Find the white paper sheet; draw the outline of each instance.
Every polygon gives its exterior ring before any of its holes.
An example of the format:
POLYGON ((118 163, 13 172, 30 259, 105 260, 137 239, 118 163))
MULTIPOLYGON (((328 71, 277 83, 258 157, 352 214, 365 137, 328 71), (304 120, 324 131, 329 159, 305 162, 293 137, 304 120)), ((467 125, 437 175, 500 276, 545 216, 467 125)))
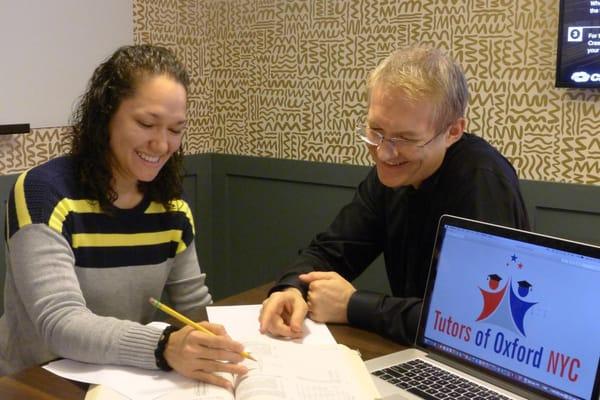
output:
MULTIPOLYGON (((259 331, 259 319, 261 304, 253 305, 227 306, 211 306, 207 307, 207 312, 209 321, 224 325, 229 335, 235 340, 242 340, 256 337, 257 335, 274 340, 282 340, 273 338, 268 335, 261 335, 259 331)), ((318 323, 306 318, 303 328, 306 334, 302 339, 292 340, 297 343, 312 344, 333 344, 337 343, 326 324, 318 323)))

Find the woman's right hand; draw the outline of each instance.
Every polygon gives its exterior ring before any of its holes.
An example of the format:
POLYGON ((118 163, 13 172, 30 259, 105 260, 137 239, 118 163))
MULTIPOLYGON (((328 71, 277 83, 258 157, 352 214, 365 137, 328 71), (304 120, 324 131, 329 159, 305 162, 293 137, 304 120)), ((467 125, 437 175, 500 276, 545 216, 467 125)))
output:
POLYGON ((187 326, 171 334, 164 352, 165 359, 174 370, 184 376, 213 384, 232 390, 232 383, 222 377, 215 374, 217 372, 225 372, 235 374, 244 374, 248 371, 245 366, 237 364, 243 360, 241 353, 244 349, 242 344, 231 339, 222 325, 205 322, 198 323, 213 332, 215 336, 204 333, 187 326))

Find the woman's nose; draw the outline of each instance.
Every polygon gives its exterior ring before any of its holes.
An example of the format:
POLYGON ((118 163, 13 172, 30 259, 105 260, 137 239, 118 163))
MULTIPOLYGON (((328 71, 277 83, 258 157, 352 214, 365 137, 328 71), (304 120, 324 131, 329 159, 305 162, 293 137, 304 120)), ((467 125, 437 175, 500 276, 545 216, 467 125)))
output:
POLYGON ((153 137, 151 141, 151 149, 159 153, 165 153, 168 149, 168 130, 165 128, 158 128, 153 137))

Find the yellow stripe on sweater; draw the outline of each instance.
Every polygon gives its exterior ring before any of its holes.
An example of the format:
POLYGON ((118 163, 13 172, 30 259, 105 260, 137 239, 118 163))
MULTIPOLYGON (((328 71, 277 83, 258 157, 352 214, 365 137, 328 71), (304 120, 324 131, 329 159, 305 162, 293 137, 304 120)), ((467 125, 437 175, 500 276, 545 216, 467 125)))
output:
POLYGON ((129 247, 162 244, 172 242, 178 243, 178 247, 176 253, 179 253, 187 248, 186 244, 182 240, 182 230, 168 230, 164 231, 144 233, 124 234, 84 233, 72 235, 72 248, 87 247, 129 247))
MULTIPOLYGON (((172 200, 168 203, 171 205, 171 209, 167 211, 174 211, 183 212, 186 216, 192 228, 192 232, 193 232, 195 236, 195 227, 191 211, 188 204, 183 200, 172 200)), ((152 202, 145 211, 146 214, 151 214, 162 213, 167 212, 164 206, 157 202, 152 202)))
POLYGON ((29 212, 25 195, 24 184, 25 178, 28 172, 23 172, 18 178, 16 182, 14 191, 15 199, 15 205, 17 216, 17 220, 19 228, 21 228, 32 223, 31 216, 29 212))
POLYGON ((48 224, 50 227, 59 233, 62 233, 63 224, 70 212, 82 213, 103 213, 97 201, 83 200, 76 200, 65 198, 56 205, 50 217, 48 224))

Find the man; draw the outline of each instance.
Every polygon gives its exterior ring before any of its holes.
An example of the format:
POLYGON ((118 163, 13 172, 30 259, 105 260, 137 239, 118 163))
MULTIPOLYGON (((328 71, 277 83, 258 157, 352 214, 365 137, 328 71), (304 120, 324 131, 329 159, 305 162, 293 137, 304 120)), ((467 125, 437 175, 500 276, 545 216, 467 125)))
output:
POLYGON ((394 52, 371 73, 368 80, 368 112, 366 120, 356 131, 367 146, 376 165, 358 188, 353 200, 341 210, 327 231, 317 235, 307 248, 303 250, 264 301, 260 319, 261 331, 287 337, 302 337, 302 321, 307 315, 315 321, 345 323, 373 331, 403 343, 409 343, 414 340, 438 222, 441 215, 446 213, 526 229, 528 221, 515 170, 501 154, 481 138, 464 132, 468 91, 465 77, 460 66, 438 49, 410 48, 394 52), (350 283, 383 251, 392 296, 357 290, 350 283))

